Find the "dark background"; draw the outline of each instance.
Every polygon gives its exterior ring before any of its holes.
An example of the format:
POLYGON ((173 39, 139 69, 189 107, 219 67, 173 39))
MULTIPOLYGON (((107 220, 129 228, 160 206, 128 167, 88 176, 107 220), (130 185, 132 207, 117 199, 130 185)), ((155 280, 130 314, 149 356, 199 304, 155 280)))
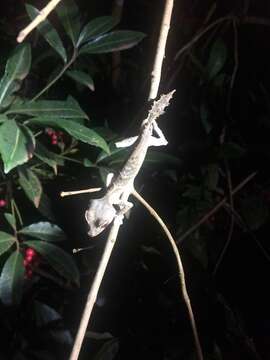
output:
MULTIPOLYGON (((235 198, 235 207, 246 220, 246 228, 235 225, 229 246, 215 276, 213 272, 219 255, 228 237, 230 218, 224 209, 204 223, 196 235, 186 238, 180 247, 186 273, 186 280, 197 323, 205 359, 270 359, 269 257, 269 204, 270 196, 268 168, 270 151, 269 142, 269 68, 270 4, 267 0, 218 1, 209 23, 203 24, 214 5, 213 1, 184 1, 176 1, 160 88, 160 92, 177 89, 172 104, 160 122, 170 145, 161 151, 178 159, 177 165, 164 162, 146 166, 137 180, 137 187, 163 218, 177 239, 187 228, 198 221, 204 211, 196 209, 196 200, 192 204, 195 215, 193 220, 179 226, 179 212, 187 198, 182 197, 184 188, 191 184, 204 184, 204 168, 213 163, 219 163, 220 174, 225 174, 229 167, 234 187, 255 170, 258 174, 235 198), (207 33, 179 59, 174 60, 175 53, 205 27, 217 19, 230 14, 236 16, 238 39, 238 67, 232 91, 228 86, 234 70, 234 36, 232 24, 222 24, 207 33), (227 80, 219 87, 207 80, 205 70, 212 44, 220 39, 226 46, 228 55, 222 72, 227 80), (244 156, 216 155, 222 146, 221 137, 225 128, 225 142, 236 144, 244 150, 244 156), (206 133, 200 114, 201 103, 207 104, 212 131, 206 133), (208 249, 196 256, 196 241, 208 249), (245 16, 256 17, 256 24, 244 23, 245 16), (264 214, 258 213, 257 198, 263 203, 264 214), (206 253, 208 260, 206 266, 202 258, 206 253), (259 24, 258 18, 265 20, 265 24, 259 24)), ((120 348, 114 359, 195 359, 193 340, 185 305, 180 294, 177 270, 170 247, 154 221, 140 205, 136 205, 129 219, 122 228, 101 288, 88 331, 111 333, 120 348)), ((66 80, 61 81, 50 91, 50 98, 64 99, 68 94, 73 95, 91 118, 95 126, 103 126, 106 119, 111 129, 122 136, 134 133, 145 111, 151 71, 164 1, 150 0, 126 0, 119 28, 142 31, 148 36, 136 47, 121 54, 120 75, 116 87, 111 82, 110 54, 105 61, 96 58, 99 70, 95 77, 96 92, 78 91, 66 80)), ((60 191, 97 185, 100 180, 93 170, 69 166, 69 177, 55 179, 46 186, 54 205, 57 221, 68 234, 73 247, 84 247, 89 245, 83 213, 89 198, 82 196, 61 200, 58 195, 60 191)), ((82 271, 81 288, 74 291, 65 291, 52 284, 35 285, 32 296, 38 291, 39 298, 52 305, 61 307, 65 326, 75 335, 85 302, 89 286, 99 262, 106 235, 90 242, 92 249, 74 255, 82 271)), ((11 0, 1 4, 1 65, 15 44, 16 34, 27 22, 23 1, 11 0)), ((77 1, 85 20, 112 13, 113 1, 82 1, 77 1)), ((46 83, 47 75, 55 65, 53 61, 44 65, 37 74, 34 70, 28 80, 29 91, 34 93, 46 83)), ((90 334, 85 340, 81 359, 94 359, 103 342, 91 339, 90 334)), ((33 348, 44 346, 43 334, 35 334, 25 317, 24 327, 33 348)), ((66 359, 70 348, 58 344, 51 358, 66 359)), ((220 176, 219 188, 228 194, 226 176, 220 176)), ((22 304, 21 311, 29 313, 31 294, 22 304)), ((45 43, 33 47, 33 57, 47 47, 45 43)), ((8 349, 12 344, 5 342, 2 352, 11 353, 8 349)), ((35 1, 34 5, 40 8, 47 2, 35 1)), ((213 201, 213 205, 221 198, 217 196, 213 201)))

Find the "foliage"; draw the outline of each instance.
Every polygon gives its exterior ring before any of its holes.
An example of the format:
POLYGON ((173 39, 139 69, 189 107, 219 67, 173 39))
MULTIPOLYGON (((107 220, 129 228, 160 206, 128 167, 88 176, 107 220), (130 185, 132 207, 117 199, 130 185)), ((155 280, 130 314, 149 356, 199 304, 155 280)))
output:
MULTIPOLYGON (((73 160, 84 166, 84 159, 77 155, 76 159, 71 158, 76 154, 81 142, 96 148, 108 154, 110 150, 105 138, 89 126, 89 117, 76 100, 70 96, 65 100, 40 99, 61 76, 66 75, 79 84, 94 92, 94 81, 90 74, 76 67, 77 59, 83 55, 107 53, 127 49, 134 46, 143 39, 144 35, 140 32, 119 30, 111 31, 118 23, 112 16, 105 16, 94 19, 83 26, 80 19, 81 15, 75 3, 71 0, 62 3, 56 10, 59 21, 62 25, 66 36, 70 41, 68 46, 64 45, 61 36, 48 19, 38 26, 39 33, 47 42, 64 64, 62 68, 42 90, 31 98, 24 90, 24 82, 31 73, 32 58, 31 43, 24 43, 16 47, 7 60, 4 73, 0 82, 0 100, 1 122, 0 126, 1 182, 1 205, 6 224, 1 224, 0 241, 0 252, 3 258, 3 263, 0 281, 0 299, 4 305, 18 305, 22 300, 26 282, 32 281, 42 271, 43 276, 52 276, 60 276, 72 285, 79 285, 79 272, 71 256, 59 247, 58 242, 66 239, 65 235, 58 225, 44 220, 28 224, 23 223, 25 198, 22 203, 17 198, 23 191, 26 197, 41 214, 42 218, 51 213, 50 203, 44 189, 44 183, 56 177, 60 169, 64 172, 66 161, 73 160), (31 276, 27 276, 26 268, 30 266, 26 259, 29 247, 35 252, 31 255, 40 257, 38 266, 32 266, 31 276), (48 145, 48 138, 52 140, 48 145)), ((32 20, 38 13, 38 9, 29 4, 25 4, 28 15, 32 20)))
MULTIPOLYGON (((150 149, 146 159, 148 177, 141 178, 143 192, 148 191, 153 203, 171 228, 184 255, 192 301, 195 305, 199 320, 200 335, 206 342, 205 359, 229 359, 238 355, 227 354, 227 349, 241 349, 244 358, 259 358, 250 340, 251 336, 242 320, 244 316, 234 298, 235 293, 242 293, 242 284, 247 280, 248 292, 240 298, 245 304, 256 300, 249 282, 256 270, 253 260, 245 260, 248 250, 257 257, 258 268, 268 258, 266 241, 261 241, 269 220, 269 181, 264 171, 269 159, 269 92, 259 70, 266 55, 253 55, 244 40, 249 37, 242 29, 245 25, 245 14, 239 16, 240 9, 231 9, 228 16, 210 20, 222 11, 221 3, 213 2, 202 28, 196 29, 191 21, 172 26, 171 34, 175 46, 185 39, 174 56, 167 50, 168 65, 163 75, 163 83, 172 88, 177 87, 177 100, 172 104, 173 112, 164 123, 165 133, 169 132, 170 146, 167 153, 150 149), (236 193, 234 188, 256 170, 263 170, 259 181, 252 179, 236 193), (235 281, 235 289, 225 290, 235 281)), ((108 125, 106 116, 94 114, 91 101, 98 92, 100 79, 107 81, 110 53, 131 48, 144 38, 144 33, 115 29, 119 21, 111 16, 102 16, 85 22, 74 0, 64 0, 55 10, 53 16, 40 24, 32 41, 18 46, 1 61, 0 104, 0 263, 1 267, 0 292, 3 326, 18 345, 14 359, 52 359, 51 347, 61 346, 59 358, 63 358, 62 349, 70 349, 72 337, 65 324, 64 305, 66 293, 79 287, 81 273, 92 276, 96 260, 90 261, 88 255, 81 255, 79 270, 69 253, 72 237, 65 234, 55 213, 54 200, 48 189, 52 181, 71 179, 70 173, 81 171, 92 175, 95 183, 97 173, 104 180, 108 172, 121 166, 131 150, 115 149, 114 142, 118 135, 108 125), (45 73, 46 85, 32 81, 47 68, 46 63, 50 64, 49 75, 45 73), (42 338, 43 348, 30 339, 33 332, 42 338), (37 54, 34 44, 43 42, 46 49, 37 54), (65 96, 67 83, 73 91, 65 96), (85 95, 89 108, 81 100, 85 95), (30 329, 25 325, 30 320, 30 329)), ((87 333, 86 338, 99 345, 94 358, 101 359, 125 358, 155 358, 157 353, 167 359, 192 358, 193 345, 186 319, 186 311, 179 299, 175 270, 170 268, 170 254, 163 238, 142 210, 137 212, 129 221, 130 227, 128 249, 133 249, 123 261, 121 279, 109 279, 118 300, 107 302, 108 309, 117 319, 116 333, 120 333, 118 315, 130 311, 124 333, 116 337, 108 333, 87 333), (122 295, 130 308, 123 309, 122 295)), ((138 99, 143 87, 137 88, 137 58, 121 65, 122 76, 119 88, 106 90, 113 102, 123 97, 127 112, 117 110, 117 120, 126 130, 126 114, 131 115, 125 91, 134 85, 138 99), (134 74, 133 84, 125 78, 128 66, 134 74)), ((31 20, 39 12, 34 6, 27 4, 26 10, 31 20)), ((144 61, 142 72, 148 80, 150 66, 144 61)), ((107 301, 104 294, 97 299, 97 307, 107 301)), ((102 99, 101 103, 105 110, 107 103, 102 99)), ((127 7, 138 6, 129 1, 127 7)), ((145 10, 150 5, 142 2, 145 10)))

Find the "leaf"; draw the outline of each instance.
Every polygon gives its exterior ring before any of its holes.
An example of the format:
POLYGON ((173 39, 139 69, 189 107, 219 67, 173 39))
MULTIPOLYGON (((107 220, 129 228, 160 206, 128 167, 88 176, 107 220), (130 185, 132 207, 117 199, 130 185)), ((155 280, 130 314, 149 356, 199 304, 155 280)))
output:
POLYGON ((269 211, 268 206, 265 201, 261 198, 260 197, 255 195, 252 195, 246 198, 242 199, 241 200, 240 204, 241 214, 244 219, 246 224, 248 224, 248 228, 253 231, 253 230, 257 230, 268 220, 269 216, 269 211))
POLYGON ((130 31, 119 30, 121 31, 110 32, 109 34, 102 35, 95 39, 82 46, 79 52, 81 54, 86 54, 84 53, 93 54, 104 53, 124 50, 130 48, 134 46, 142 40, 146 35, 140 32, 130 31))
POLYGON ((4 123, 4 122, 8 121, 8 117, 4 114, 0 114, 0 123, 4 123))
POLYGON ((202 124, 207 135, 208 134, 211 132, 211 131, 213 127, 210 121, 209 120, 209 112, 205 104, 203 103, 201 103, 200 110, 200 116, 202 124))
POLYGON ((119 20, 115 17, 111 16, 101 16, 103 17, 99 17, 92 20, 84 26, 83 30, 81 31, 77 45, 78 46, 88 41, 92 38, 105 33, 109 31, 118 24, 119 20))
POLYGON ((14 236, 8 233, 7 233, 0 231, 0 255, 1 255, 9 249, 15 242, 16 241, 14 236))
POLYGON ((16 220, 14 215, 10 213, 4 213, 4 216, 6 220, 13 229, 16 230, 16 220))
POLYGON ((80 84, 84 85, 94 92, 95 89, 93 79, 86 73, 81 71, 75 70, 70 70, 66 72, 66 76, 67 75, 74 80, 80 84))
POLYGON ((20 185, 23 189, 27 197, 32 201, 36 208, 40 207, 39 206, 40 200, 42 193, 42 186, 38 178, 34 173, 33 171, 27 168, 28 169, 20 170, 19 173, 19 183, 20 185))
POLYGON ((60 248, 50 243, 42 241, 38 241, 32 240, 34 241, 25 241, 24 243, 25 245, 35 249, 39 254, 43 256, 53 269, 65 278, 70 281, 72 281, 78 285, 79 285, 79 273, 75 263, 74 262, 72 257, 67 253, 60 248))
POLYGON ((39 142, 37 142, 36 147, 34 154, 35 156, 48 165, 53 168, 55 174, 57 174, 57 165, 61 165, 62 166, 64 165, 64 161, 56 154, 50 151, 44 146, 39 142))
POLYGON ((62 318, 62 316, 54 309, 46 304, 36 301, 34 303, 34 308, 37 326, 40 327, 45 326, 52 322, 63 319, 62 318))
POLYGON ((0 279, 0 298, 4 304, 8 305, 15 304, 19 304, 22 296, 23 284, 24 273, 23 256, 18 251, 14 251, 9 257, 6 261, 3 267, 0 279))
POLYGON ((42 100, 33 102, 27 102, 20 104, 15 104, 5 113, 10 114, 17 114, 35 116, 46 116, 59 119, 62 118, 68 119, 79 118, 89 119, 88 118, 87 114, 82 110, 77 102, 71 96, 65 101, 42 100))
POLYGON ((119 343, 118 339, 114 338, 114 339, 108 341, 104 343, 97 355, 94 358, 94 360, 111 360, 115 359, 116 356, 119 351, 119 343))
POLYGON ((52 210, 50 198, 45 194, 47 193, 42 192, 41 199, 40 197, 40 202, 38 207, 38 211, 47 218, 51 221, 55 221, 55 217, 53 212, 52 210))
POLYGON ((208 58, 207 68, 208 76, 210 80, 212 79, 221 71, 225 64, 227 59, 227 49, 224 43, 220 39, 213 44, 213 45, 210 51, 209 60, 208 58))
POLYGON ((96 146, 102 149, 106 152, 109 152, 109 148, 105 140, 98 134, 93 130, 89 128, 74 121, 62 119, 55 119, 47 117, 41 117, 35 118, 30 119, 32 123, 38 123, 43 126, 48 125, 61 128, 75 138, 81 141, 91 145, 96 146))
POLYGON ((10 105, 14 98, 14 92, 19 90, 21 81, 28 75, 30 69, 31 63, 31 48, 29 44, 25 43, 26 44, 21 44, 17 46, 15 50, 7 62, 4 75, 0 82, 0 108, 2 108, 10 105))
POLYGON ((56 225, 49 222, 38 222, 25 227, 18 231, 20 233, 26 235, 46 241, 52 242, 66 240, 66 236, 62 229, 61 229, 56 225))
MULTIPOLYGON (((61 57, 66 64, 67 58, 67 54, 60 37, 59 35, 48 19, 46 19, 40 23, 37 27, 37 28, 40 33, 48 43, 61 57)), ((29 4, 26 4, 26 10, 31 20, 33 20, 40 13, 38 9, 33 6, 29 4)))
POLYGON ((65 0, 63 3, 63 1, 56 7, 56 11, 61 22, 66 32, 70 38, 74 46, 75 47, 76 47, 76 43, 78 38, 81 26, 79 10, 74 0, 65 0))
POLYGON ((238 159, 244 156, 246 152, 246 150, 242 147, 236 143, 229 142, 221 145, 218 151, 218 157, 222 158, 231 159, 238 159))
POLYGON ((28 133, 26 133, 25 129, 19 127, 16 122, 12 119, 5 122, 0 128, 0 151, 4 165, 4 172, 7 173, 15 167, 24 163, 31 159, 33 155, 34 144, 30 138, 28 133))

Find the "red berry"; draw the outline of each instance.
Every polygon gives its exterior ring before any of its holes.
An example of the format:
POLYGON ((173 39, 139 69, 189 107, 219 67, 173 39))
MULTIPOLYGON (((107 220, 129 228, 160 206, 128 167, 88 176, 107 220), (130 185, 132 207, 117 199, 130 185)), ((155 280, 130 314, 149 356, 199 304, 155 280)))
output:
POLYGON ((26 277, 29 279, 32 277, 33 273, 34 272, 30 269, 27 269, 26 273, 26 277))
POLYGON ((52 141, 53 140, 58 139, 58 136, 56 132, 54 132, 51 136, 52 141))
POLYGON ((58 144, 58 140, 56 139, 52 139, 51 144, 53 145, 57 145, 58 144))
POLYGON ((54 133, 53 129, 49 128, 45 128, 47 129, 45 130, 48 135, 50 136, 54 133))
POLYGON ((4 199, 0 199, 0 207, 5 207, 7 203, 4 199))
POLYGON ((23 261, 24 267, 27 267, 29 263, 27 259, 24 259, 23 261))
POLYGON ((31 256, 32 257, 36 255, 36 251, 35 250, 31 248, 27 248, 25 254, 26 252, 26 256, 31 256))

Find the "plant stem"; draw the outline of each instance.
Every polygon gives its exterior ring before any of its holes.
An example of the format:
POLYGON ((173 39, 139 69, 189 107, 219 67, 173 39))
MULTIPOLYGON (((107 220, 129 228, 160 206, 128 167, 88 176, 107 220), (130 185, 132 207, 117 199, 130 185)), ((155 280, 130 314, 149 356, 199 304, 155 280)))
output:
POLYGON ((36 100, 42 95, 52 86, 58 81, 65 72, 72 64, 76 59, 78 53, 77 52, 77 48, 74 48, 72 56, 70 60, 64 66, 57 76, 42 89, 31 101, 32 102, 36 100))

